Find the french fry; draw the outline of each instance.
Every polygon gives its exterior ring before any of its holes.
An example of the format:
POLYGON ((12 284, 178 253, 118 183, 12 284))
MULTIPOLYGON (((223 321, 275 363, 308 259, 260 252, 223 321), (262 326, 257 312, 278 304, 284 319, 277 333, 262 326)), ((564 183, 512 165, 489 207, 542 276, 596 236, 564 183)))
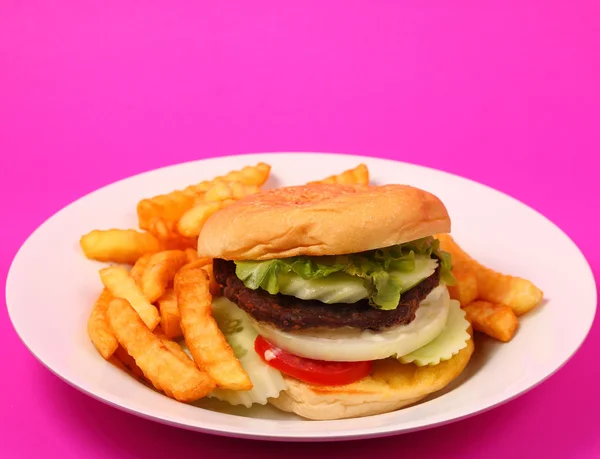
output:
POLYGON ((440 234, 436 236, 440 241, 441 249, 451 254, 453 265, 459 269, 473 272, 476 277, 479 291, 478 298, 493 303, 502 304, 510 307, 517 316, 524 314, 539 304, 543 297, 543 292, 528 280, 499 273, 482 265, 471 257, 447 234, 440 234))
POLYGON ((112 296, 107 289, 104 289, 95 303, 88 321, 88 334, 92 342, 104 359, 109 360, 119 346, 118 341, 108 323, 107 312, 112 296))
POLYGON ((207 372, 216 382, 218 387, 234 390, 250 390, 253 386, 249 377, 234 354, 212 315, 212 299, 209 289, 209 276, 203 269, 188 269, 180 271, 176 276, 174 285, 181 317, 181 326, 186 343, 198 367, 207 372))
POLYGON ((505 304, 512 308, 516 315, 520 316, 531 310, 540 303, 543 297, 543 292, 528 280, 498 273, 488 268, 484 268, 477 272, 477 275, 481 299, 495 303, 505 304))
POLYGON ((236 181, 248 185, 262 186, 268 179, 270 174, 271 166, 261 162, 254 166, 247 166, 238 171, 233 171, 227 174, 224 178, 229 181, 236 181))
POLYGON ((129 274, 126 269, 120 266, 111 266, 100 270, 100 274, 101 280, 106 289, 116 298, 122 298, 128 301, 144 322, 149 330, 153 330, 160 321, 159 314, 157 308, 150 303, 144 295, 141 289, 129 274))
POLYGON ((80 241, 80 245, 84 253, 87 258, 105 262, 110 262, 132 264, 136 262, 143 254, 158 252, 161 248, 159 240, 149 233, 141 232, 133 230, 127 230, 111 229, 109 230, 94 230, 81 237, 80 241))
POLYGON ((368 167, 364 164, 359 164, 356 168, 345 171, 340 174, 330 176, 322 180, 310 182, 308 184, 331 184, 348 185, 352 184, 361 185, 369 185, 369 172, 368 167))
POLYGON ((198 259, 198 253, 196 249, 188 248, 184 250, 184 251, 186 255, 188 263, 190 263, 198 259))
POLYGON ((259 187, 255 185, 246 185, 241 182, 219 180, 214 183, 206 192, 203 199, 207 202, 233 200, 238 200, 249 195, 259 193, 259 187))
POLYGON ((176 222, 187 210, 193 206, 195 195, 177 190, 165 195, 159 195, 149 199, 144 199, 139 202, 137 206, 138 222, 139 227, 143 229, 150 230, 152 223, 157 219, 170 222, 176 222))
POLYGON ((195 363, 177 342, 170 340, 165 337, 159 337, 163 343, 167 348, 172 353, 184 363, 188 366, 197 368, 195 363))
POLYGON ((459 301, 462 307, 476 300, 478 296, 478 288, 477 279, 474 273, 468 271, 453 269, 452 273, 456 281, 456 284, 452 286, 448 286, 448 290, 451 298, 459 301))
POLYGON ((245 185, 252 185, 260 187, 268 180, 270 174, 271 166, 265 163, 259 163, 254 166, 247 166, 239 170, 232 171, 222 176, 217 177, 212 180, 202 182, 199 184, 188 187, 183 192, 198 194, 196 193, 206 192, 216 181, 232 181, 239 182, 245 185))
POLYGON ((184 250, 188 248, 197 249, 197 237, 192 237, 190 238, 179 235, 176 236, 171 238, 160 242, 163 243, 166 250, 184 250))
POLYGON ((152 254, 146 254, 139 258, 131 269, 129 273, 139 287, 142 287, 142 279, 144 272, 150 261, 152 254))
POLYGON ((136 379, 146 383, 148 382, 145 377, 143 372, 135 362, 135 361, 127 352, 122 346, 118 345, 111 359, 116 365, 136 379))
POLYGON ((177 298, 173 289, 168 289, 163 296, 159 298, 158 303, 161 321, 161 325, 160 325, 165 336, 170 339, 174 339, 182 337, 183 335, 181 328, 181 318, 177 303, 177 298))
POLYGON ((142 291, 149 302, 153 303, 161 297, 165 293, 166 289, 173 280, 176 273, 183 265, 187 263, 187 256, 183 251, 175 250, 170 250, 156 253, 152 255, 144 272, 142 278, 142 291))
POLYGON ((518 326, 518 318, 510 307, 503 305, 495 304, 484 301, 474 301, 463 308, 466 314, 466 318, 470 321, 474 329, 484 333, 489 336, 504 342, 510 341, 514 336, 518 326))
POLYGON ((158 239, 165 250, 184 250, 188 248, 197 248, 197 242, 196 238, 190 238, 180 235, 177 229, 177 221, 166 221, 162 219, 154 219, 149 226, 148 231, 158 239))
POLYGON ((177 228, 180 234, 187 237, 197 237, 200 233, 203 226, 210 217, 219 210, 235 201, 232 200, 226 200, 224 201, 218 201, 206 202, 199 204, 188 211, 183 215, 177 224, 177 228))
POLYGON ((191 402, 207 396, 215 387, 215 383, 206 373, 183 362, 168 349, 161 340, 148 330, 139 316, 126 300, 120 299, 113 299, 110 304, 108 311, 109 322, 120 343, 155 387, 170 397, 183 402, 191 402))
POLYGON ((216 280, 215 275, 214 277, 213 264, 211 263, 204 266, 203 267, 204 271, 208 274, 209 278, 209 290, 212 297, 216 297, 216 296, 220 295, 220 287, 216 280))

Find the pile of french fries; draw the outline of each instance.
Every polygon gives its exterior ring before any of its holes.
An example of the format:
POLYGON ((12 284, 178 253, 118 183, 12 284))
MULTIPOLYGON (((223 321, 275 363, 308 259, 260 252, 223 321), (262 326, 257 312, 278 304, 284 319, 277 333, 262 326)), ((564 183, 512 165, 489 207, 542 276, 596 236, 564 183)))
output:
MULTIPOLYGON (((220 294, 220 289, 214 278, 212 260, 198 257, 196 240, 204 224, 213 213, 246 196, 256 193, 269 178, 271 167, 263 162, 186 188, 140 201, 137 208, 139 230, 125 229, 94 230, 79 239, 84 255, 90 259, 115 264, 100 269, 99 276, 104 288, 94 305, 88 321, 88 335, 102 357, 138 380, 181 402, 195 401, 207 396, 216 388, 240 391, 252 389, 253 385, 212 316, 212 298, 220 294), (192 358, 183 350, 182 343, 187 346, 192 358)), ((362 164, 355 168, 324 179, 321 183, 342 184, 369 184, 369 174, 366 166, 362 164)))
MULTIPOLYGON (((125 229, 94 230, 81 237, 80 244, 87 258, 113 264, 99 270, 99 275, 103 289, 92 309, 88 322, 88 335, 101 356, 138 380, 181 402, 192 402, 207 396, 216 388, 244 391, 252 389, 253 385, 212 316, 212 298, 221 294, 214 277, 212 259, 197 257, 196 242, 204 224, 213 213, 244 197, 258 192, 269 178, 271 167, 263 162, 170 193, 141 200, 137 206, 139 230, 125 229), (188 347, 191 358, 182 346, 183 342, 188 347)), ((502 341, 510 341, 517 328, 517 316, 533 308, 542 298, 542 292, 528 281, 499 274, 482 266, 465 253, 447 234, 437 235, 441 241, 442 249, 451 253, 456 284, 450 288, 451 296, 459 301, 474 329, 502 341)), ((366 165, 362 164, 354 168, 313 183, 369 185, 369 172, 366 165)))

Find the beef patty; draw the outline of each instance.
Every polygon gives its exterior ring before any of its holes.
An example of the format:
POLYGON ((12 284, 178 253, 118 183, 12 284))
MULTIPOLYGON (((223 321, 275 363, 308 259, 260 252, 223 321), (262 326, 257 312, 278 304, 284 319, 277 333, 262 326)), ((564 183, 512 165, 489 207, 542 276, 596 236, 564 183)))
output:
POLYGON ((280 329, 286 331, 300 330, 320 327, 329 328, 352 327, 364 330, 381 330, 391 326, 410 323, 415 318, 415 314, 420 302, 439 284, 440 278, 439 266, 433 274, 402 295, 397 308, 393 310, 381 310, 371 307, 367 299, 351 304, 326 304, 316 300, 304 300, 281 294, 273 295, 262 289, 253 290, 246 287, 242 281, 235 275, 235 262, 214 258, 214 274, 218 283, 223 286, 223 295, 259 322, 269 323, 280 329))

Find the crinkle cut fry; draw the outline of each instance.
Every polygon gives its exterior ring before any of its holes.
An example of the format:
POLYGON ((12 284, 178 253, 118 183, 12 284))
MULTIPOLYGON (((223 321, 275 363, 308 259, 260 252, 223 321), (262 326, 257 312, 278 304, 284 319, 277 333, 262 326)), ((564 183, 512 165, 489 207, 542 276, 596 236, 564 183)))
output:
POLYGON ((181 270, 175 277, 175 290, 181 317, 181 326, 186 343, 197 365, 211 376, 220 388, 235 390, 250 390, 253 386, 249 377, 237 359, 212 315, 212 297, 210 293, 210 280, 205 270, 201 268, 181 270))

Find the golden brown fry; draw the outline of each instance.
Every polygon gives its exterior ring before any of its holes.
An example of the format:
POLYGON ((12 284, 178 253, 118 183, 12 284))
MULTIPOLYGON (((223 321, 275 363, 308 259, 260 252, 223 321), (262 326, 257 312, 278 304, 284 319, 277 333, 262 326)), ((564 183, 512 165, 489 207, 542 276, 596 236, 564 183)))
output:
POLYGON ((270 174, 271 166, 261 162, 254 166, 247 166, 238 171, 233 171, 225 175, 223 178, 229 181, 237 181, 247 185, 262 186, 268 179, 270 174))
POLYGON ((177 224, 177 228, 180 234, 187 237, 197 237, 200 233, 203 226, 208 219, 215 213, 222 208, 235 201, 229 200, 225 201, 221 201, 205 202, 197 205, 185 213, 181 218, 177 224))
POLYGON ((462 307, 476 300, 478 296, 478 286, 475 274, 469 271, 453 269, 452 272, 456 281, 456 284, 452 286, 448 286, 448 290, 451 298, 459 301, 462 307))
POLYGON ((152 255, 150 254, 146 254, 139 258, 131 269, 129 273, 134 280, 138 286, 142 287, 142 277, 147 266, 148 266, 150 259, 152 255))
POLYGON ((204 196, 204 201, 209 202, 215 201, 238 200, 243 198, 249 195, 259 193, 259 187, 255 185, 246 185, 241 182, 218 180, 207 190, 204 196))
POLYGON ((250 390, 253 386, 251 381, 234 354, 211 314, 212 306, 212 298, 209 291, 209 276, 203 269, 187 269, 179 272, 175 278, 175 290, 181 317, 181 326, 186 343, 198 367, 207 372, 216 382, 219 387, 235 390, 250 390))
POLYGON ((149 226, 148 231, 158 239, 165 250, 183 250, 189 248, 197 249, 197 239, 185 237, 180 234, 177 229, 177 221, 167 221, 160 219, 154 219, 149 226))
POLYGON ((195 195, 186 193, 182 191, 173 191, 172 193, 156 196, 150 199, 145 199, 139 202, 137 207, 138 221, 139 227, 143 229, 150 230, 152 222, 159 220, 170 222, 176 222, 188 209, 192 207, 195 195))
POLYGON ((180 401, 187 402, 194 401, 206 396, 215 388, 215 383, 207 374, 183 362, 168 349, 161 340, 148 330, 139 316, 126 300, 120 299, 113 299, 110 304, 108 311, 108 318, 111 326, 121 344, 139 367, 156 388, 163 391, 167 395, 180 401))
POLYGON ((95 303, 88 321, 88 334, 92 342, 104 359, 109 360, 119 346, 118 341, 108 323, 107 312, 112 296, 107 289, 104 289, 95 303))
POLYGON ((463 308, 466 313, 466 317, 471 323, 474 329, 484 333, 489 336, 504 342, 508 342, 513 338, 518 326, 518 318, 510 307, 502 305, 494 304, 484 301, 475 301, 464 307, 463 308))
POLYGON ((340 174, 330 176, 322 180, 309 182, 309 184, 333 184, 348 185, 352 184, 361 185, 369 185, 369 172, 368 167, 364 164, 359 164, 356 168, 345 171, 340 174))
POLYGON ((181 328, 181 318, 177 303, 177 298, 173 289, 168 289, 162 297, 158 301, 159 310, 160 314, 162 331, 167 338, 174 339, 182 337, 183 335, 181 328))
POLYGON ((140 316, 148 328, 152 331, 158 324, 160 320, 157 308, 150 303, 144 295, 141 289, 129 274, 125 268, 118 266, 112 266, 100 270, 100 276, 103 284, 115 298, 122 298, 128 301, 134 309, 140 316))
POLYGON ((222 176, 217 177, 212 180, 205 181, 198 184, 188 187, 183 191, 189 194, 196 194, 206 192, 216 181, 233 181, 240 182, 245 185, 252 185, 260 187, 268 180, 270 174, 271 166, 265 163, 259 163, 254 166, 246 166, 240 170, 232 171, 222 176))
POLYGON ((176 231, 176 221, 172 221, 166 220, 162 218, 155 218, 149 222, 148 227, 148 231, 156 237, 160 241, 176 238, 179 235, 176 231))
POLYGON ((171 284, 176 273, 183 265, 187 263, 187 255, 182 251, 174 250, 155 253, 152 255, 142 277, 142 290, 149 302, 153 303, 161 297, 170 283, 171 284))
POLYGON ((170 340, 165 337, 159 337, 163 343, 167 348, 172 353, 184 363, 189 366, 197 368, 195 363, 177 342, 170 340))
POLYGON ((189 249, 185 249, 184 251, 186 255, 188 263, 190 263, 198 259, 198 253, 196 249, 195 249, 187 248, 189 249))
POLYGON ((478 297, 483 300, 508 306, 514 311, 517 316, 526 313, 540 303, 544 293, 528 280, 499 273, 482 265, 471 257, 447 234, 440 234, 436 236, 440 241, 442 250, 450 253, 452 257, 452 264, 460 270, 471 271, 476 275, 479 293, 478 297))
POLYGON ((112 363, 113 363, 124 371, 128 373, 133 377, 139 381, 148 382, 145 377, 143 372, 135 362, 135 361, 127 352, 122 346, 118 345, 111 359, 112 363))
POLYGON ((80 245, 86 257, 92 259, 100 261, 109 262, 133 264, 144 254, 158 252, 161 248, 160 242, 152 234, 133 230, 129 230, 111 229, 112 230, 94 230, 80 238, 80 245))
POLYGON ((488 268, 485 268, 477 272, 477 275, 481 299, 496 303, 505 304, 512 308, 517 316, 523 315, 540 303, 543 298, 543 292, 528 280, 516 277, 500 274, 488 268))
POLYGON ((212 297, 215 297, 220 295, 221 291, 219 284, 218 284, 214 275, 213 268, 213 264, 211 263, 204 266, 203 267, 204 271, 205 270, 209 277, 209 290, 212 297))

